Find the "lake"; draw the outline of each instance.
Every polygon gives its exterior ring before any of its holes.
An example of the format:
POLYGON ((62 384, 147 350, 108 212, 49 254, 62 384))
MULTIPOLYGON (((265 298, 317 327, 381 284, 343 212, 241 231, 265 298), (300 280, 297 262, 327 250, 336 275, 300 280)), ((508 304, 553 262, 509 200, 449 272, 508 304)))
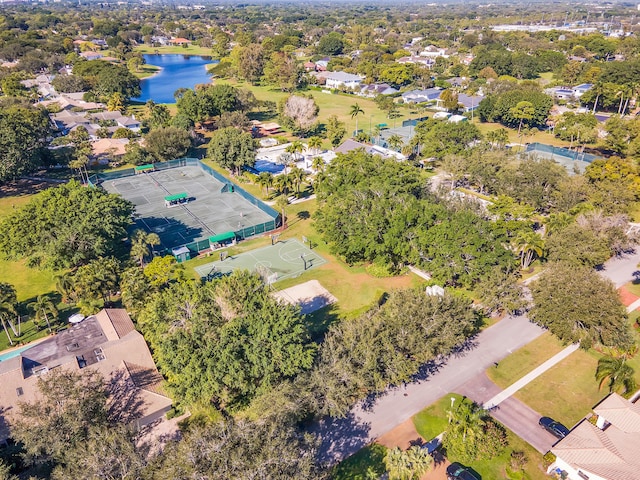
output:
POLYGON ((141 80, 141 96, 131 100, 145 102, 150 99, 157 103, 175 103, 174 92, 180 88, 194 88, 195 84, 210 83, 210 77, 207 72, 206 66, 215 62, 208 57, 182 55, 178 54, 152 54, 143 56, 147 64, 162 67, 160 73, 148 78, 141 80))

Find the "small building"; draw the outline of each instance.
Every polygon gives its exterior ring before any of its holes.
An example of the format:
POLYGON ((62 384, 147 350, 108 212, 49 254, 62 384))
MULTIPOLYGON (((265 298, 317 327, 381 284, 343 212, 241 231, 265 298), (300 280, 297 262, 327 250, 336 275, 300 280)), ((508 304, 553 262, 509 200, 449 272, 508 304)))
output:
POLYGON ((593 87, 593 84, 587 83, 576 86, 572 88, 574 95, 576 98, 579 98, 593 87))
POLYGON ((380 84, 366 84, 361 86, 360 95, 367 97, 375 97, 378 95, 391 95, 399 92, 398 90, 385 83, 380 84))
POLYGON ((191 256, 191 253, 189 249, 185 246, 181 246, 181 247, 174 248, 172 249, 172 253, 178 263, 182 263, 188 260, 190 260, 191 256))
POLYGON ((336 89, 340 89, 344 88, 349 89, 354 89, 359 87, 363 79, 360 76, 347 73, 345 72, 339 71, 337 72, 327 72, 324 76, 326 80, 325 84, 327 88, 336 89))
POLYGON ((126 153, 126 147, 130 140, 126 138, 118 139, 108 138, 104 138, 91 142, 92 152, 92 164, 106 165, 122 156, 126 153))
POLYGON ((342 154, 361 149, 369 154, 379 156, 383 158, 393 158, 399 161, 407 160, 407 157, 401 153, 378 145, 370 145, 358 142, 352 139, 346 139, 340 146, 335 149, 335 154, 342 154))
POLYGON ((458 101, 462 108, 461 108, 463 112, 469 112, 473 111, 477 109, 480 103, 485 97, 478 95, 467 95, 462 93, 458 95, 458 101))
POLYGON ((189 198, 187 192, 181 192, 181 193, 170 195, 164 197, 165 205, 168 208, 181 205, 189 202, 189 198))
POLYGON ((209 241, 211 250, 214 250, 230 244, 235 244, 236 238, 236 234, 232 231, 227 232, 215 235, 209 237, 209 241))
POLYGON ((406 57, 401 57, 396 60, 397 63, 402 64, 419 64, 424 66, 430 68, 435 64, 435 60, 429 57, 413 56, 404 56, 406 57))
POLYGON ((102 58, 104 56, 100 53, 91 51, 86 51, 81 53, 78 55, 87 60, 97 60, 102 58))
POLYGON ((418 89, 409 91, 402 94, 402 98, 405 103, 418 103, 435 102, 439 97, 443 89, 436 87, 432 88, 421 90, 418 89))
POLYGON ((186 39, 187 38, 177 37, 179 38, 174 38, 170 40, 169 41, 170 44, 177 45, 188 45, 191 43, 190 40, 186 39))
POLYGON ((556 100, 563 100, 567 101, 572 100, 575 98, 573 89, 569 87, 553 87, 547 88, 544 92, 548 95, 552 96, 556 100))

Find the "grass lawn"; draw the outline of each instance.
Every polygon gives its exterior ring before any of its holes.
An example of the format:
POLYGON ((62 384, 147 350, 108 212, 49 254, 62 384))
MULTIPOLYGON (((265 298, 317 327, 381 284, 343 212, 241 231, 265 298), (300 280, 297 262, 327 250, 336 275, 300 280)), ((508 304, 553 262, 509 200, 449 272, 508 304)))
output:
POLYGON ((509 142, 514 143, 532 143, 537 142, 549 145, 552 145, 560 147, 569 147, 570 144, 557 138, 553 135, 544 131, 540 131, 532 136, 519 136, 517 129, 510 129, 498 123, 491 123, 489 122, 483 123, 478 120, 474 120, 474 122, 484 136, 489 131, 505 128, 507 130, 509 137, 509 142))
POLYGON ((161 70, 161 68, 160 67, 148 64, 145 64, 140 67, 139 71, 134 72, 134 75, 140 79, 148 78, 149 77, 155 74, 161 70))
MULTIPOLYGON (((386 123, 389 128, 402 126, 402 121, 410 118, 407 108, 400 108, 398 117, 394 119, 387 118, 387 113, 379 109, 373 99, 365 98, 352 95, 330 94, 315 90, 309 90, 302 93, 312 94, 319 108, 319 122, 324 124, 329 116, 336 115, 340 121, 344 122, 347 130, 346 139, 355 129, 357 120, 351 117, 350 113, 351 106, 357 103, 364 112, 357 117, 358 129, 367 132, 377 124, 386 123)), ((256 86, 245 83, 239 83, 224 79, 215 79, 216 84, 229 84, 239 88, 245 88, 252 91, 258 100, 268 100, 276 102, 289 95, 272 86, 256 86)), ((418 117, 418 113, 412 116, 418 117)), ((328 141, 325 147, 329 146, 328 141)))
MULTIPOLYGON (((511 451, 524 451, 528 460, 525 469, 529 480, 542 480, 547 478, 542 469, 542 457, 535 449, 507 429, 508 439, 508 447, 500 456, 487 460, 474 462, 468 465, 485 479, 493 479, 506 478, 505 469, 509 466, 511 451)), ((445 431, 448 424, 447 411, 451 405, 451 400, 453 396, 457 405, 464 397, 451 392, 413 417, 413 421, 417 431, 426 442, 445 431)), ((456 458, 448 458, 453 462, 456 458)))
POLYGON ((425 441, 428 442, 446 430, 448 423, 447 412, 451 407, 451 398, 455 398, 455 405, 459 405, 459 403, 464 398, 458 394, 452 393, 443 397, 435 403, 426 408, 417 414, 412 419, 416 430, 425 441))
POLYGON ((211 56, 212 52, 210 48, 205 48, 191 44, 187 48, 178 45, 174 46, 163 46, 155 47, 148 45, 139 45, 134 47, 134 51, 144 54, 177 54, 190 55, 211 56))
POLYGON ((626 284, 623 287, 631 293, 639 297, 640 297, 640 283, 630 282, 626 284))
POLYGON ((517 398, 544 416, 549 416, 571 428, 589 412, 593 406, 601 400, 606 394, 606 390, 599 391, 597 383, 594 378, 597 362, 601 356, 598 352, 578 350, 558 364, 553 367, 515 394, 517 398))
POLYGON ((386 472, 384 460, 388 448, 378 444, 371 444, 346 459, 334 468, 331 477, 334 480, 366 480, 370 478, 377 478, 386 472), (367 473, 372 471, 376 476, 367 473))
POLYGON ((521 348, 501 361, 497 367, 490 367, 486 372, 488 377, 501 388, 506 388, 563 349, 564 347, 557 338, 548 332, 545 332, 542 336, 521 348))

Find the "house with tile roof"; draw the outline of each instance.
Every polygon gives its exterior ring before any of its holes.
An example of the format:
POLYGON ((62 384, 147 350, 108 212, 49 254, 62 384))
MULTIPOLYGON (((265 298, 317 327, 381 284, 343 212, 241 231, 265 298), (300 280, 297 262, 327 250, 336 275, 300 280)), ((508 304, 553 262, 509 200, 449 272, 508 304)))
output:
POLYGON ((640 476, 640 405, 633 403, 613 392, 594 408, 596 420, 594 424, 587 419, 582 420, 568 435, 553 446, 551 452, 556 455, 556 462, 550 467, 550 471, 565 472, 568 480, 638 480, 640 476))
POLYGON ((82 372, 97 371, 104 377, 110 395, 109 406, 116 411, 126 412, 134 417, 126 419, 139 428, 161 419, 171 407, 172 401, 163 390, 163 380, 157 369, 144 338, 135 328, 131 319, 125 309, 105 309, 40 342, 9 357, 5 355, 0 363, 0 444, 11 437, 11 423, 19 417, 19 403, 31 403, 37 400, 40 394, 36 383, 39 377, 57 369, 82 372), (137 406, 135 412, 127 411, 132 404, 137 406))

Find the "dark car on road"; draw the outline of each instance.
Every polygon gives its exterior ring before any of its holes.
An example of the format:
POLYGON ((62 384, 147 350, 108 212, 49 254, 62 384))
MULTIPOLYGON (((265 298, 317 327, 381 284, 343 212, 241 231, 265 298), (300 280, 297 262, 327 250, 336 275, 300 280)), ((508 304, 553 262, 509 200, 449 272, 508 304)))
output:
POLYGON ((458 463, 453 463, 447 467, 446 471, 448 480, 481 480, 471 469, 462 465, 458 463))
POLYGON ((542 417, 539 421, 539 425, 553 435, 559 439, 565 438, 569 433, 569 429, 560 423, 548 417, 542 417))

